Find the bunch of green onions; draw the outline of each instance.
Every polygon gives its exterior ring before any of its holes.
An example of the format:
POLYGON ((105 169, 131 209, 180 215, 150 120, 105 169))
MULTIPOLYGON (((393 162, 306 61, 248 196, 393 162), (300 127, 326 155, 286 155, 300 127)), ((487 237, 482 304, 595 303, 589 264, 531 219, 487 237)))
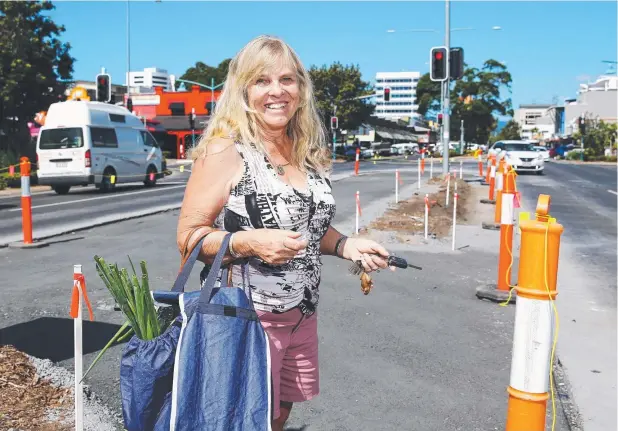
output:
POLYGON ((114 343, 123 341, 133 334, 143 340, 151 340, 159 336, 165 329, 165 319, 160 319, 150 291, 146 262, 141 260, 140 265, 142 273, 139 277, 129 256, 129 260, 133 273, 132 275, 124 268, 119 269, 117 264, 109 264, 101 257, 95 255, 96 270, 128 321, 126 321, 97 356, 84 375, 84 379, 102 356, 114 343))

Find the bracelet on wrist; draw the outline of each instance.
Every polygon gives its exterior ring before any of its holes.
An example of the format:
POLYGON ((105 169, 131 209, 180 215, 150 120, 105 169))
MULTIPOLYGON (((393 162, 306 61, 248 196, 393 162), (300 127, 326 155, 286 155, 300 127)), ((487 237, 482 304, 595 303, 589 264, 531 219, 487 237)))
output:
POLYGON ((347 239, 347 236, 343 235, 337 240, 334 251, 334 255, 338 257, 342 257, 342 254, 340 253, 340 249, 345 243, 347 239))
POLYGON ((237 259, 241 257, 240 255, 235 252, 233 248, 233 243, 234 235, 233 233, 230 237, 229 245, 228 246, 228 250, 231 256, 235 259, 237 259))

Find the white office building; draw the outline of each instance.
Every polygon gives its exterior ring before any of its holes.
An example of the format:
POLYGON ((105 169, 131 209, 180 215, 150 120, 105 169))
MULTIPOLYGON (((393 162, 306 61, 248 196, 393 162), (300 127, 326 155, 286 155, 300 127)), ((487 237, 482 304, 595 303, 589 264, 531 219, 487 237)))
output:
POLYGON ((554 120, 551 114, 551 109, 552 105, 546 104, 526 104, 519 107, 514 113, 514 119, 519 125, 521 129, 521 136, 523 139, 542 140, 551 138, 555 132, 555 127, 554 120))
POLYGON ((420 72, 376 72, 376 105, 374 113, 376 117, 392 120, 407 119, 411 122, 418 114, 416 113, 418 106, 416 99, 416 88, 421 75, 420 72), (390 88, 390 101, 385 102, 383 96, 385 88, 390 88))
POLYGON ((142 71, 133 71, 129 72, 129 86, 132 88, 148 88, 152 89, 155 87, 161 87, 168 91, 173 91, 173 75, 168 74, 167 70, 156 68, 146 68, 142 71))

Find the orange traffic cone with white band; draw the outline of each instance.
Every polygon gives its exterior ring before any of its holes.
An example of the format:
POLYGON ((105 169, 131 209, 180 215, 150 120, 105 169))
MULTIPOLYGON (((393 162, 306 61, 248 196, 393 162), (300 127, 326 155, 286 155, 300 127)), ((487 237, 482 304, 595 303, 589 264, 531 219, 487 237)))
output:
POLYGON ((553 393, 552 366, 555 345, 554 328, 554 317, 558 266, 560 242, 563 227, 549 216, 550 197, 546 195, 539 195, 535 219, 522 220, 520 227, 522 232, 517 291, 517 299, 510 380, 508 388, 508 402, 506 424, 506 431, 545 431, 545 426, 549 385, 553 393))
POLYGON ((490 171, 489 186, 489 195, 488 197, 489 201, 495 201, 495 187, 496 165, 496 157, 494 156, 491 161, 490 171))
POLYGON ((503 186, 504 175, 506 163, 502 158, 499 163, 498 168, 496 172, 495 187, 495 197, 496 204, 494 216, 494 220, 496 224, 500 224, 501 218, 501 197, 503 186))
POLYGON ((355 168, 354 166, 355 175, 358 175, 359 171, 360 155, 360 148, 357 147, 356 149, 355 160, 355 168))
POLYGON ((510 288, 511 274, 511 269, 513 261, 513 233, 514 217, 515 181, 514 174, 512 171, 507 173, 505 177, 504 189, 501 194, 500 242, 498 273, 497 289, 503 291, 508 292, 510 288))

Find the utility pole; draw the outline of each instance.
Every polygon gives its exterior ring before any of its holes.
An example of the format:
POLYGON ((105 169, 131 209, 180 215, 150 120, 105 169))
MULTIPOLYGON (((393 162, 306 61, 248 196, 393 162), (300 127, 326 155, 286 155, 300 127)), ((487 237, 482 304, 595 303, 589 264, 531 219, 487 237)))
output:
POLYGON ((449 173, 449 154, 450 132, 450 70, 450 0, 445 0, 445 45, 447 54, 446 57, 446 72, 447 78, 444 82, 444 90, 443 135, 443 175, 449 173))
POLYGON ((127 20, 126 24, 127 40, 127 78, 126 88, 127 96, 126 107, 132 112, 132 102, 130 96, 130 0, 127 0, 126 5, 126 14, 127 20))

